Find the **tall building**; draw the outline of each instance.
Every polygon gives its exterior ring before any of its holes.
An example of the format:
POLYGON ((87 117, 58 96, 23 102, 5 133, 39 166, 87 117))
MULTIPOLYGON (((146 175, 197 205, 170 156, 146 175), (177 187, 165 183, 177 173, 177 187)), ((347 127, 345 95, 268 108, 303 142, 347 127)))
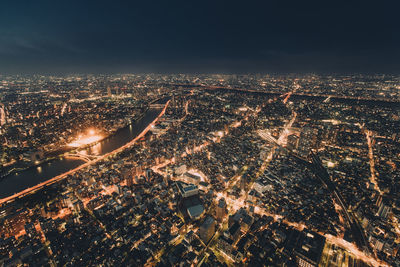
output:
POLYGON ((215 232, 215 223, 216 225, 214 218, 210 216, 208 216, 204 221, 202 225, 200 226, 199 231, 199 235, 201 239, 202 239, 204 243, 209 243, 207 242, 211 239, 215 232))
POLYGON ((129 170, 125 171, 125 172, 123 176, 127 186, 130 187, 133 185, 133 178, 135 174, 135 168, 131 169, 133 170, 129 170))
POLYGON ((0 104, 0 126, 4 126, 2 125, 6 124, 7 120, 6 115, 5 108, 3 104, 0 104))
POLYGON ((80 200, 75 200, 73 204, 73 209, 74 207, 75 212, 79 213, 84 209, 84 205, 82 201, 80 200))
POLYGON ((382 197, 380 194, 377 198, 376 203, 377 209, 378 207, 377 214, 377 215, 383 219, 386 219, 389 215, 392 210, 390 199, 386 197, 382 197))
POLYGON ((227 207, 226 202, 224 198, 221 198, 216 208, 216 218, 218 221, 222 221, 225 217, 227 214, 227 207))
POLYGON ((177 107, 176 106, 175 94, 172 95, 171 103, 170 103, 173 108, 177 107))
POLYGON ((295 246, 294 252, 296 260, 297 266, 306 267, 317 267, 320 261, 322 253, 325 243, 325 238, 317 233, 308 230, 304 230, 300 235, 295 246))
POLYGON ((111 88, 109 87, 107 87, 107 93, 108 97, 112 97, 111 88))
POLYGON ((187 198, 193 196, 198 195, 199 191, 197 186, 193 184, 186 184, 178 182, 177 181, 176 186, 177 186, 179 191, 183 198, 187 198))
POLYGON ((242 191, 246 191, 247 181, 247 175, 243 175, 240 179, 240 188, 242 191))
POLYGON ((148 167, 145 171, 145 175, 146 181, 150 181, 151 175, 152 174, 152 170, 149 168, 148 167))
POLYGON ((381 203, 378 210, 378 216, 382 218, 382 219, 386 219, 389 215, 389 214, 391 211, 391 206, 386 202, 381 202, 381 203))

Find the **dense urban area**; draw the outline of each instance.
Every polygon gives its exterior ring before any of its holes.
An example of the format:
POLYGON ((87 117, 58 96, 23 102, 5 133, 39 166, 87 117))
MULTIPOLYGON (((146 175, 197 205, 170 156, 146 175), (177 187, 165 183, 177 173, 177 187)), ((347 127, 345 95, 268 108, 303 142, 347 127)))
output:
POLYGON ((0 189, 10 175, 35 169, 67 155, 83 158, 85 163, 47 183, 27 187, 22 194, 14 191, 0 201, 0 266, 252 266, 400 266, 400 77, 383 75, 368 76, 270 75, 155 75, 78 75, 61 77, 43 76, 0 76, 0 175, 0 189), (123 128, 134 126, 150 109, 158 112, 138 136, 115 150, 101 155, 86 155, 82 152, 105 141, 123 128))

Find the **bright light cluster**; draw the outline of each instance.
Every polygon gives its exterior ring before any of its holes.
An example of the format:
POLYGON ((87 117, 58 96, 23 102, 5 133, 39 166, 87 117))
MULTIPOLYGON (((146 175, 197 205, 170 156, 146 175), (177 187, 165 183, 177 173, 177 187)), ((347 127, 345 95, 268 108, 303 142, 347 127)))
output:
POLYGON ((98 141, 102 139, 103 137, 102 135, 98 134, 95 133, 97 132, 93 129, 89 129, 86 135, 79 135, 77 139, 72 142, 68 144, 68 146, 73 147, 79 147, 87 145, 98 141))

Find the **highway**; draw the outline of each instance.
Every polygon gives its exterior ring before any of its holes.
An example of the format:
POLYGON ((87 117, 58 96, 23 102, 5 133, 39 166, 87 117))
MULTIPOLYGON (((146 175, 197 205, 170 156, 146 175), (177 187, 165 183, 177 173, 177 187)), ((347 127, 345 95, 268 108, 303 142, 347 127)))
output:
POLYGON ((132 146, 150 130, 152 126, 156 124, 159 119, 163 116, 171 100, 168 100, 163 109, 157 117, 137 136, 132 140, 124 145, 120 147, 93 160, 87 162, 67 172, 52 178, 46 181, 24 190, 8 197, 0 199, 0 205, 8 203, 15 200, 15 199, 20 198, 33 193, 47 186, 51 185, 60 181, 64 179, 68 176, 80 170, 93 165, 100 161, 116 154, 132 146))
POLYGON ((373 151, 373 140, 371 136, 372 136, 372 131, 368 130, 363 127, 361 128, 364 132, 367 140, 368 150, 368 151, 370 170, 371 175, 370 177, 370 181, 373 185, 374 183, 375 188, 379 193, 381 196, 383 193, 380 189, 376 179, 377 178, 376 176, 375 161, 373 151))

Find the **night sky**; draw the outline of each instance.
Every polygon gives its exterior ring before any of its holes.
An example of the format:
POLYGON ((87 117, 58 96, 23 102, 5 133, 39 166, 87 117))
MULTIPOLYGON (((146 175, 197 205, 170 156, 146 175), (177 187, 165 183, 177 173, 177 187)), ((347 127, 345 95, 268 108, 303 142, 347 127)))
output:
POLYGON ((147 72, 170 73, 246 73, 253 72, 270 73, 307 72, 328 73, 332 72, 345 73, 363 72, 372 73, 400 73, 400 24, 399 7, 392 2, 372 1, 224 1, 110 1, 62 0, 45 1, 1 0, 0 5, 0 74, 31 73, 139 73, 147 72))

